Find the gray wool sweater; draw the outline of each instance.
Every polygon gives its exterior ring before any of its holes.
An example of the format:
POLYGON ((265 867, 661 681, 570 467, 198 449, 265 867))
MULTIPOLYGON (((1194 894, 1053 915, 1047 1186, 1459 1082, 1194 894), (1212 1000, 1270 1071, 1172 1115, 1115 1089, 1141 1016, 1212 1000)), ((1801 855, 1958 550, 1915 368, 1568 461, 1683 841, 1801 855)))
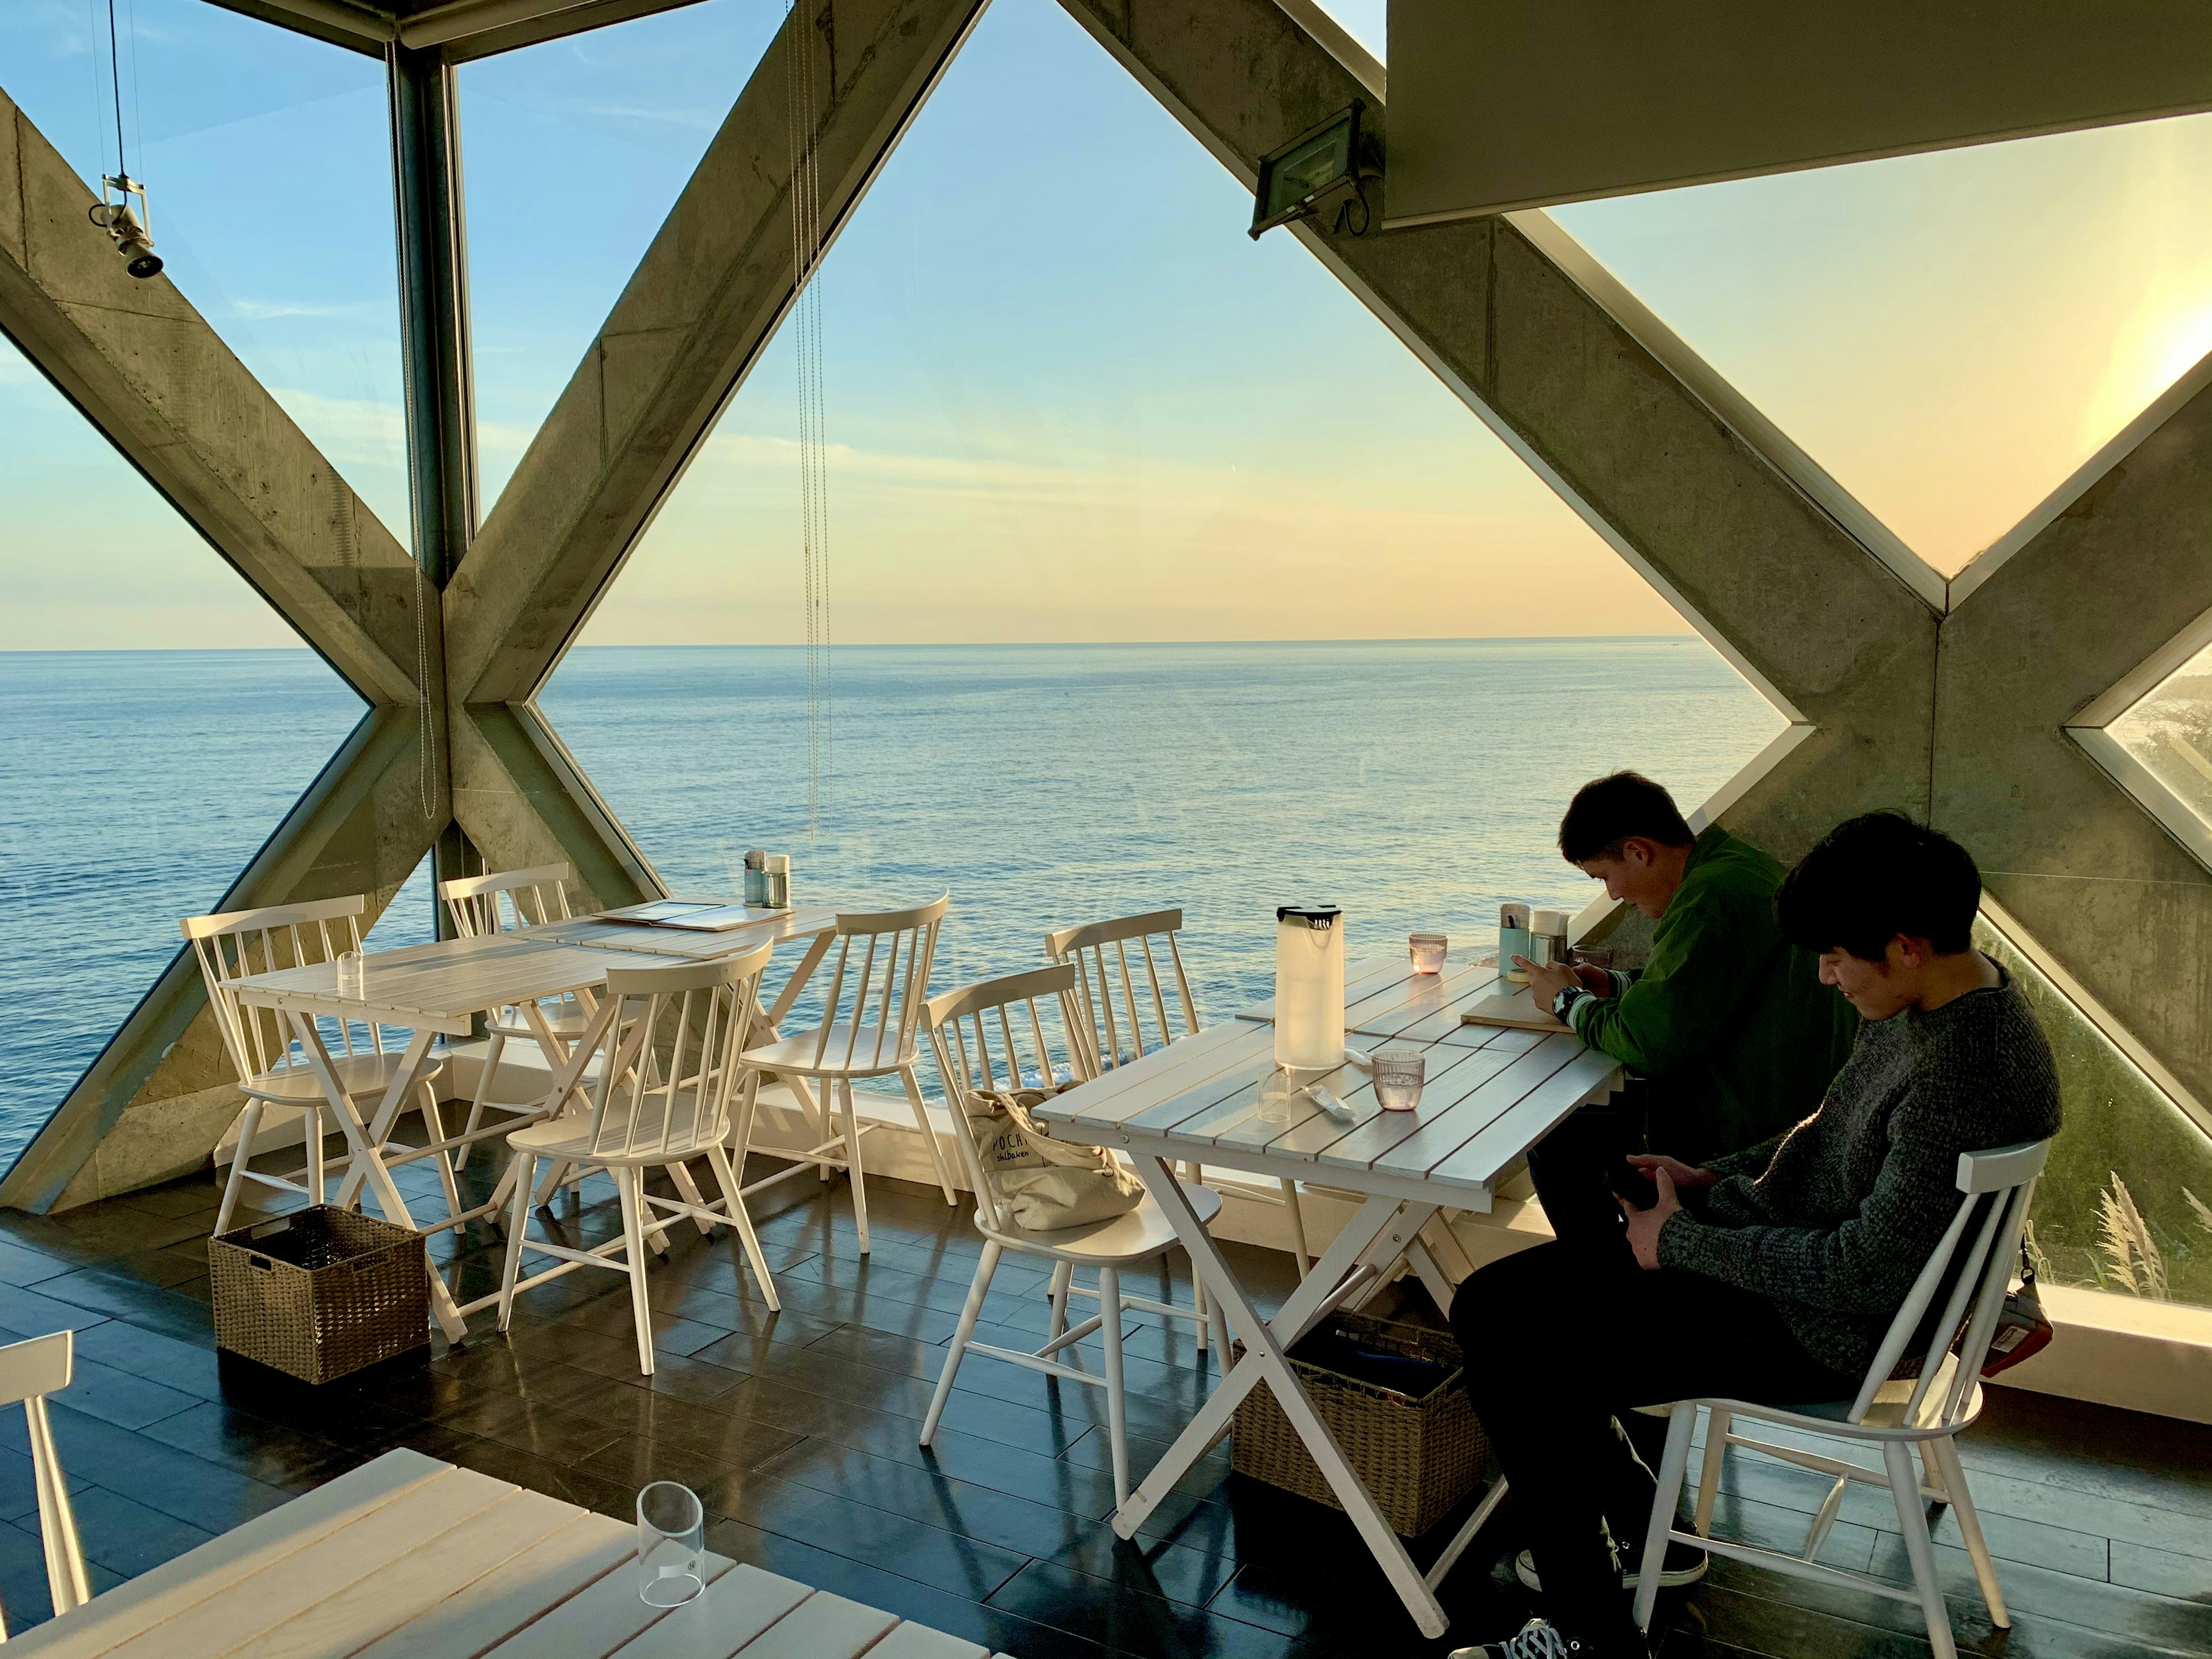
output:
POLYGON ((2008 975, 1998 987, 1969 992, 1929 1013, 1914 1010, 1862 1027, 1850 1056, 1816 1112, 1780 1137, 1712 1162, 1720 1182, 1682 1195, 1686 1209, 1668 1219, 1658 1239, 1661 1266, 1697 1272, 1771 1298, 1800 1344, 1816 1359, 1844 1374, 1862 1373, 1962 1200, 1956 1183, 1958 1154, 2033 1141, 2054 1134, 2061 1123, 2058 1085, 2050 1048, 2024 998, 2008 975))

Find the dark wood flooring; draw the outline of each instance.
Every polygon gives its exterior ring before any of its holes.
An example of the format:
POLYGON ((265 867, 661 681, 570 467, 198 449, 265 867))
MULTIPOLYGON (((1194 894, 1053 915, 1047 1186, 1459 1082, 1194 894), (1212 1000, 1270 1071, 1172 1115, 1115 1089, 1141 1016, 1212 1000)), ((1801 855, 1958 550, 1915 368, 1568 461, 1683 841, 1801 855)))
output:
MULTIPOLYGON (((659 1373, 637 1376, 626 1287, 614 1274, 575 1275, 525 1297, 508 1337, 480 1314, 472 1337, 314 1390, 214 1349, 204 1249, 216 1192, 201 1177, 52 1218, 0 1213, 0 1337, 77 1329, 77 1376, 52 1413, 97 1587, 124 1580, 386 1449, 404 1445, 629 1519, 639 1483, 674 1478, 703 1494, 719 1551, 1029 1659, 1069 1656, 1415 1656, 1513 1630, 1529 1609, 1510 1573, 1510 1509, 1470 1551, 1443 1593, 1455 1625, 1448 1642, 1422 1643, 1341 1515, 1233 1477, 1218 1447, 1133 1544, 1116 1541, 1098 1397, 1000 1364, 970 1360, 933 1451, 915 1436, 980 1246, 966 1220, 933 1190, 872 1179, 872 1257, 859 1255, 843 1183, 787 1182, 758 1213, 785 1304, 775 1316, 756 1297, 726 1230, 710 1242, 685 1228, 651 1277, 659 1373)), ((2212 1655, 2212 1430, 1996 1389, 1984 1421, 1961 1443, 2016 1621, 2009 1632, 1991 1630, 1948 1516, 1939 1531, 1961 1647, 1983 1656, 2212 1655)), ((1719 1563, 1705 1583, 1662 1601, 1666 1659, 1747 1653, 1791 1659, 1927 1653, 1914 1613, 1899 1605, 1719 1563)), ((1141 1467, 1201 1399, 1213 1375, 1187 1333, 1140 1316, 1130 1321, 1131 1425, 1141 1467)), ((0 1411, 0 1592, 12 1630, 47 1616, 21 1413, 0 1411)), ((1722 1507, 1724 1527, 1767 1542, 1801 1533, 1825 1486, 1773 1461, 1731 1458, 1722 1507)), ((1827 1559, 1905 1578, 1903 1548, 1882 1493, 1854 1492, 1826 1547, 1827 1559)), ((1044 1328, 1043 1274, 1010 1261, 986 1306, 994 1340, 1011 1344, 1044 1328)), ((595 1242, 617 1225, 604 1177, 556 1212, 574 1236, 595 1242)), ((496 1283, 497 1239, 478 1231, 455 1246, 465 1294, 496 1283)), ((1286 1258, 1237 1247, 1237 1261, 1271 1306, 1292 1282, 1286 1258)), ((427 1196, 435 1182, 420 1165, 402 1178, 427 1196)))

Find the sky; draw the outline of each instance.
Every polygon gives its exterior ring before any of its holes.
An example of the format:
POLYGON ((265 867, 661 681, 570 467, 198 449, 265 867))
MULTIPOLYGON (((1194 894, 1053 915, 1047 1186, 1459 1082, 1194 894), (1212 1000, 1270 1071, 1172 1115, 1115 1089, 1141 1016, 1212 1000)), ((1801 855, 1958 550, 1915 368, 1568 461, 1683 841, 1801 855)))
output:
MULTIPOLYGON (((1603 635, 1682 632, 1686 625, 1285 233, 1248 239, 1249 196, 1050 0, 996 0, 824 263, 822 283, 834 636, 842 642, 1603 635)), ((2212 345, 2212 118, 2191 118, 1574 206, 1558 216, 1635 291, 1939 570, 1960 568, 2212 345)), ((398 328, 381 74, 376 63, 190 0, 125 0, 125 137, 172 277, 398 535, 407 535, 398 328)), ((707 3, 464 66, 460 76, 483 472, 489 505, 549 410, 782 16, 775 0, 707 3)), ((287 645, 291 634, 5 343, 0 341, 0 648, 287 645)), ((587 643, 792 641, 801 636, 795 364, 786 338, 766 350, 590 623, 587 643)), ((0 84, 88 180, 112 164, 114 138, 88 0, 13 0, 0 8, 0 84)), ((1378 52, 1382 4, 1331 5, 1378 52)))

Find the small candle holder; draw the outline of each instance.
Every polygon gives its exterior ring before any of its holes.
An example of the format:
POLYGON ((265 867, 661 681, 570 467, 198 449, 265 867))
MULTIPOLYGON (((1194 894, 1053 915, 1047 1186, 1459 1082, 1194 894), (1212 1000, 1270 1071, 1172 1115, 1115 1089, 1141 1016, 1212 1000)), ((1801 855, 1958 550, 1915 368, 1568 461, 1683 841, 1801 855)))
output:
POLYGON ((1413 973, 1417 975, 1433 975, 1440 973, 1446 959, 1449 940, 1445 934, 1434 933, 1415 933, 1408 936, 1409 957, 1413 973))

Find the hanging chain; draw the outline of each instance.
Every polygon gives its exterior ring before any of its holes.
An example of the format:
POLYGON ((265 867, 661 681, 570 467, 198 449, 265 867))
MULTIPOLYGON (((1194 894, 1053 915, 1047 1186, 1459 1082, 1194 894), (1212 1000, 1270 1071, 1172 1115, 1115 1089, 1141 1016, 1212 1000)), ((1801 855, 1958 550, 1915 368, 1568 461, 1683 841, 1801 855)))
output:
POLYGON ((813 280, 821 254, 820 183, 814 55, 795 0, 786 0, 787 86, 790 127, 792 223, 795 296, 793 325, 798 392, 805 635, 805 700, 807 731, 809 833, 817 836, 830 799, 832 747, 829 605, 829 562, 822 333, 819 292, 813 280))

